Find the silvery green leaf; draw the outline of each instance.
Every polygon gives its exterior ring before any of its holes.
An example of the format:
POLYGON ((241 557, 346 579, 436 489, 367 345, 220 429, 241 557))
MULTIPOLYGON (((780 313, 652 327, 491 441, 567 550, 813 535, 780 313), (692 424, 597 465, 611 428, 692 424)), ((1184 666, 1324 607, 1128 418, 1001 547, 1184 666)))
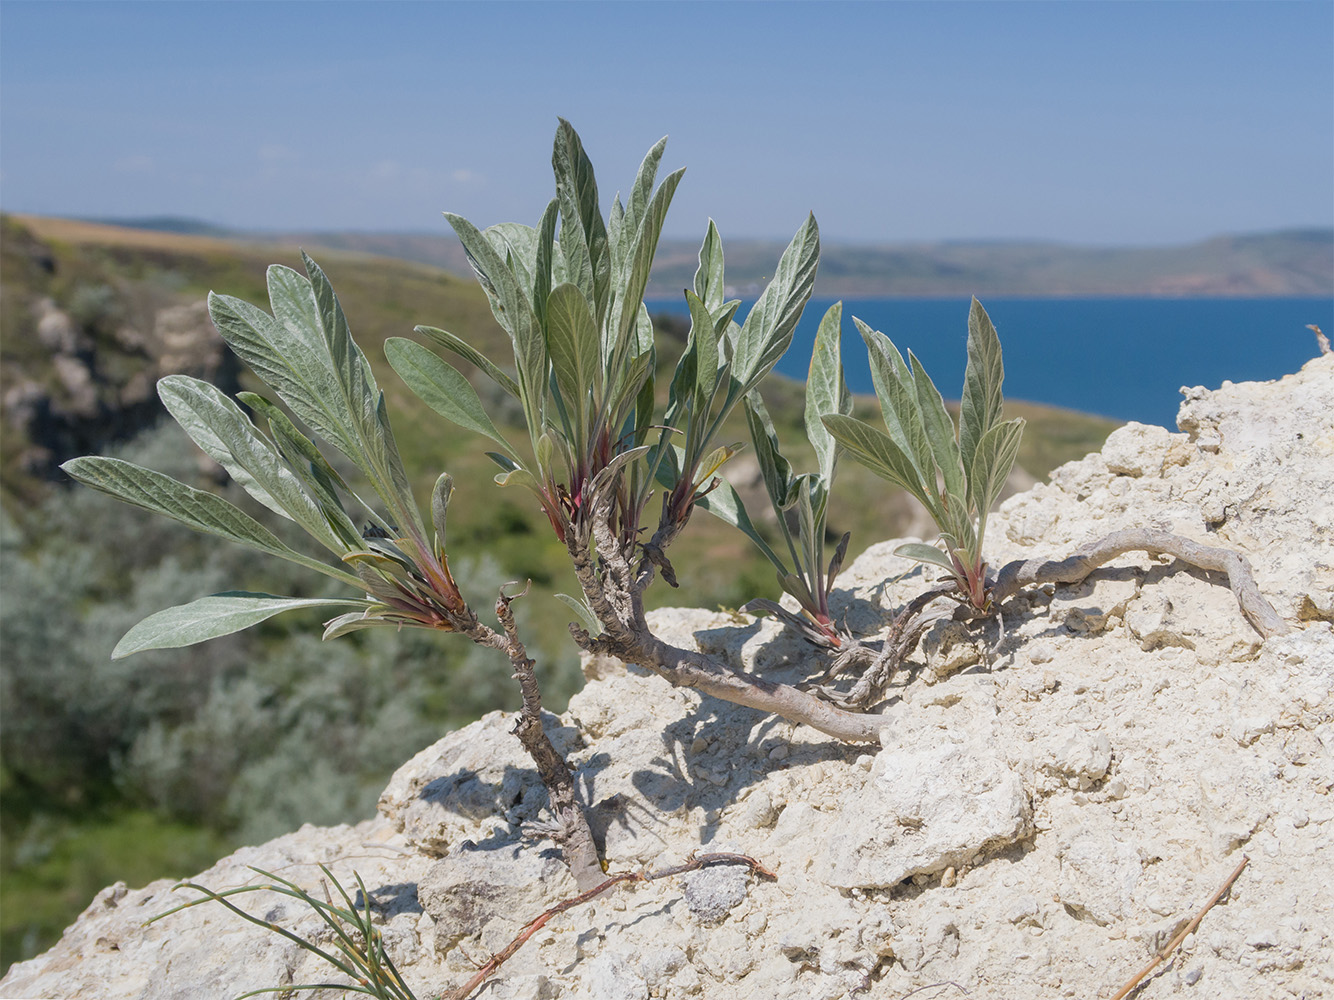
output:
POLYGON ((646 430, 651 422, 653 399, 643 400, 641 395, 647 382, 651 387, 653 380, 653 372, 656 356, 653 350, 631 359, 621 368, 616 379, 608 389, 604 405, 605 412, 610 414, 610 424, 625 419, 634 407, 634 412, 639 413, 643 405, 649 406, 645 423, 638 425, 646 430))
POLYGON ((541 426, 541 398, 546 389, 547 363, 545 342, 526 291, 486 238, 467 219, 446 212, 446 218, 454 229, 483 288, 487 291, 495 317, 509 335, 514 349, 521 398, 530 430, 541 426))
POLYGON ((301 433, 281 409, 257 394, 244 392, 238 394, 239 400, 267 421, 274 441, 292 470, 299 476, 312 495, 316 497, 332 528, 345 545, 359 545, 360 533, 346 513, 339 495, 339 490, 356 499, 376 523, 383 525, 383 519, 353 491, 308 437, 301 433))
POLYGON ((615 322, 610 326, 615 348, 611 353, 613 357, 622 352, 620 345, 629 339, 638 316, 664 221, 675 191, 684 173, 684 169, 678 169, 667 176, 649 201, 631 244, 625 281, 619 290, 614 315, 615 322))
POLYGON ((910 370, 897 349, 890 339, 854 317, 854 321, 867 347, 874 388, 889 437, 913 460, 923 489, 935 487, 937 472, 933 452, 926 434, 910 370))
POLYGON ((970 499, 980 521, 983 525, 989 512, 998 499, 1016 459, 1024 428, 1024 422, 1020 417, 992 427, 984 434, 978 443, 969 481, 970 499))
POLYGON ((933 457, 942 477, 946 492, 954 496, 966 496, 965 480, 954 424, 946 409, 942 396, 915 356, 910 351, 908 358, 923 424, 933 457))
POLYGON ((555 597, 570 608, 579 618, 591 636, 596 636, 601 633, 602 627, 596 616, 591 609, 583 600, 564 593, 556 593, 555 597))
POLYGON ((937 566, 951 573, 956 571, 952 560, 946 553, 933 546, 920 543, 906 543, 894 548, 894 554, 901 557, 937 566))
MULTIPOLYGON (((633 444, 638 446, 643 444, 652 426, 654 413, 656 408, 656 380, 652 364, 647 364, 643 381, 636 396, 633 418, 634 425, 633 444)), ((648 355, 649 360, 652 361, 652 355, 648 355)))
POLYGON ((546 303, 551 287, 565 280, 563 263, 557 268, 555 237, 560 202, 553 198, 548 204, 538 225, 531 302, 540 329, 545 323, 546 303), (556 276, 558 269, 562 276, 556 276))
POLYGON ((753 391, 744 399, 744 408, 755 452, 772 505, 780 514, 788 508, 795 498, 792 489, 792 476, 790 464, 781 454, 776 432, 758 391, 753 391))
POLYGON ((780 259, 773 278, 747 315, 734 346, 733 369, 743 394, 750 391, 773 367, 786 350, 813 288, 819 256, 819 231, 813 214, 798 231, 780 259))
POLYGON ((807 435, 816 452, 819 470, 826 482, 832 482, 837 458, 838 446, 821 421, 822 416, 833 414, 851 414, 853 406, 853 399, 844 378, 840 349, 842 302, 836 302, 831 306, 822 319, 817 330, 806 386, 804 418, 807 435))
POLYGON ((995 329, 982 305, 974 298, 971 304, 968 323, 967 361, 960 407, 960 447, 964 468, 971 471, 978 443, 985 434, 1001 420, 1003 411, 1002 385, 1004 376, 1001 346, 995 329))
POLYGON ((490 438, 512 453, 512 448, 487 415, 476 392, 465 376, 424 347, 405 338, 391 338, 385 342, 385 352, 390 364, 412 391, 436 412, 458 425, 490 438))
MULTIPOLYGON (((313 344, 311 335, 319 331, 280 322, 255 306, 234 297, 209 293, 209 314, 225 340, 239 358, 281 397, 298 417, 336 448, 352 458, 359 451, 350 415, 342 404, 343 396, 337 384, 323 343, 313 344)), ((271 276, 296 273, 287 268, 270 268, 271 276)), ((279 305, 286 302, 280 295, 279 305)))
POLYGON ((353 632, 373 628, 389 628, 398 629, 404 626, 402 622, 391 618, 382 617, 375 611, 393 611, 384 605, 374 605, 364 611, 352 612, 336 617, 326 623, 322 638, 327 641, 353 632))
POLYGON ((310 568, 360 589, 360 582, 350 574, 290 549, 261 524, 219 496, 193 488, 160 473, 117 459, 101 457, 81 457, 66 462, 60 467, 75 480, 117 499, 179 521, 196 530, 224 538, 310 568))
POLYGON ((581 291, 574 284, 565 283, 552 288, 547 303, 547 346, 557 385, 567 408, 575 412, 578 440, 585 440, 584 426, 590 394, 600 394, 601 373, 599 335, 593 316, 581 291))
POLYGON ((519 388, 517 382, 492 362, 454 334, 430 326, 416 326, 414 331, 426 336, 470 363, 486 374, 510 395, 519 398, 519 388))
POLYGON ((694 404, 696 413, 707 409, 718 383, 718 366, 719 362, 718 335, 714 321, 705 304, 693 291, 686 290, 684 294, 691 316, 690 340, 694 347, 694 404))
POLYGON ((553 469, 554 465, 553 461, 555 448, 551 434, 544 431, 537 440, 535 450, 539 473, 544 476, 548 475, 553 469))
POLYGON ((291 470, 269 442, 263 438, 238 406, 211 384, 183 375, 171 375, 159 381, 158 392, 166 408, 202 450, 225 468, 244 489, 271 510, 296 522, 331 551, 341 554, 347 547, 333 529, 320 506, 306 491, 297 475, 291 470))
POLYGON ((612 251, 613 265, 612 278, 613 286, 617 286, 621 283, 627 249, 624 245, 626 231, 625 220, 625 208, 618 192, 613 200, 607 221, 608 241, 612 251))
POLYGON ((531 227, 516 223, 502 223, 487 228, 483 233, 501 257, 505 259, 523 288, 531 288, 537 259, 538 231, 531 227))
POLYGON ((722 306, 725 292, 724 267, 724 254, 722 242, 714 221, 710 218, 706 234, 698 255, 699 264, 694 277, 694 293, 704 302, 710 313, 714 313, 722 306))
POLYGON ((268 273, 273 317, 241 300, 210 294, 210 314, 228 344, 314 430, 354 461, 364 472, 394 518, 420 536, 422 529, 381 403, 381 395, 366 360, 350 336, 345 319, 325 275, 312 260, 304 256, 308 276, 304 278, 289 268, 271 267, 268 273))
POLYGON ((944 514, 933 489, 923 487, 918 471, 910 457, 886 434, 850 416, 835 414, 823 418, 823 422, 833 436, 855 459, 875 473, 905 489, 926 506, 938 521, 944 514))
POLYGON ((558 239, 569 270, 568 277, 594 305, 595 316, 600 322, 606 307, 610 278, 610 254, 605 224, 602 219, 594 170, 577 133, 567 120, 560 119, 553 146, 552 162, 562 220, 558 239))
POLYGON ((496 484, 502 486, 521 486, 530 490, 538 495, 542 495, 542 487, 538 479, 528 470, 524 468, 516 468, 505 472, 498 473, 493 477, 496 484))
MULTIPOLYGON (((306 269, 310 293, 314 295, 320 322, 336 377, 336 382, 343 394, 347 409, 354 417, 353 426, 357 426, 356 416, 372 414, 376 408, 380 392, 368 360, 352 338, 348 323, 328 278, 316 262, 303 252, 302 257, 306 269)), ((363 425, 360 429, 364 440, 371 438, 370 429, 363 425)))
POLYGON ((668 138, 664 136, 654 144, 646 154, 641 163, 625 209, 624 224, 626 228, 625 236, 630 239, 638 232, 652 195, 657 172, 668 138))
POLYGON ((243 630, 285 611, 318 607, 368 607, 370 602, 363 600, 343 600, 286 598, 256 593, 230 592, 207 597, 153 614, 132 627, 118 643, 112 653, 112 658, 117 659, 145 650, 182 647, 243 630))

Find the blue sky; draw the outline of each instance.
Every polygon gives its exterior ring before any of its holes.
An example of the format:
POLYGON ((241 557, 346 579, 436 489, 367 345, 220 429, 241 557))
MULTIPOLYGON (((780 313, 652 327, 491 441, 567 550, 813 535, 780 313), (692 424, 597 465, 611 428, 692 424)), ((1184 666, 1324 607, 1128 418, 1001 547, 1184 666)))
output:
POLYGON ((440 210, 458 211, 477 222, 536 221, 550 194, 550 140, 558 114, 576 124, 596 164, 604 201, 629 184, 643 151, 664 133, 671 136, 663 167, 688 166, 668 224, 667 235, 697 237, 711 215, 727 237, 790 237, 808 210, 817 213, 826 240, 1050 239, 1095 245, 1187 242, 1220 233, 1334 224, 1334 2, 764 3, 322 3, 73 3, 6 0, 0 8, 0 205, 4 210, 98 217, 173 214, 244 228, 447 231, 440 210))

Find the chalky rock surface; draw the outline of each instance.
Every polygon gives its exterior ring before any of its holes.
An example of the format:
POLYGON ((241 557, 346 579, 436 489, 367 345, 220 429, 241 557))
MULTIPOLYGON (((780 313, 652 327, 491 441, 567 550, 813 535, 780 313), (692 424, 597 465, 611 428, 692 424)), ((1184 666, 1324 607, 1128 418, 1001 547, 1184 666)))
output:
MULTIPOLYGON (((577 770, 614 870, 675 865, 697 850, 746 852, 776 871, 774 883, 725 868, 623 888, 552 919, 502 970, 483 996, 497 1000, 704 998, 711 1000, 820 1000, 853 995, 890 999, 939 983, 928 995, 996 999, 1112 996, 1213 893, 1245 854, 1251 861, 1231 892, 1137 996, 1238 1000, 1334 997, 1334 355, 1276 383, 1187 390, 1178 433, 1133 424, 1116 431, 1102 449, 1007 502, 988 530, 991 560, 1063 556, 1080 543, 1125 526, 1152 525, 1243 551, 1292 634, 1263 642, 1245 621, 1221 577, 1131 554, 1079 585, 1029 593, 1008 606, 1004 631, 938 624, 890 691, 881 746, 843 747, 813 731, 676 688, 637 668, 590 660, 587 687, 549 727, 577 770)), ((438 741, 394 775, 376 818, 354 827, 301 831, 227 858, 195 879, 218 890, 255 879, 250 864, 318 888, 321 861, 344 883, 358 870, 381 918, 391 955, 421 998, 466 981, 473 959, 501 949, 529 919, 576 891, 540 829, 545 793, 499 712, 438 741)), ((210 904, 141 926, 184 895, 164 883, 105 889, 53 950, 13 969, 0 986, 4 997, 169 998, 232 996, 262 986, 318 981, 327 975, 308 954, 210 904)), ((656 631, 770 678, 796 683, 819 675, 823 662, 773 623, 689 609, 655 613, 656 631)), ((838 616, 872 634, 928 581, 883 543, 873 546, 840 577, 838 616)), ((239 901, 298 934, 319 931, 311 916, 278 896, 239 901)))

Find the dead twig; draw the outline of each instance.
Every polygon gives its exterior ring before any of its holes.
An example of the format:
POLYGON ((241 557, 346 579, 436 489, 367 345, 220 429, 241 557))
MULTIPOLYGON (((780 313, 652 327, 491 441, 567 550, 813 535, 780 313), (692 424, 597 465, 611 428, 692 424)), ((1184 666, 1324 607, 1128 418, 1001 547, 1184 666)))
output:
POLYGON ((1126 983, 1111 1000, 1123 1000, 1155 967, 1169 958, 1171 954, 1189 935, 1195 931, 1205 915, 1229 890, 1249 862, 1249 857, 1243 854, 1242 860, 1219 889, 1187 925, 1163 948, 1154 957, 1149 963, 1126 983))
POLYGON ((716 865, 729 864, 744 864, 760 877, 769 880, 776 880, 776 875, 751 857, 732 853, 712 853, 698 856, 683 864, 651 872, 623 872, 611 876, 597 886, 557 904, 531 920, 507 946, 479 966, 479 971, 464 985, 443 995, 442 1000, 465 1000, 511 957, 538 931, 553 917, 591 900, 613 887, 625 882, 650 882, 716 865))

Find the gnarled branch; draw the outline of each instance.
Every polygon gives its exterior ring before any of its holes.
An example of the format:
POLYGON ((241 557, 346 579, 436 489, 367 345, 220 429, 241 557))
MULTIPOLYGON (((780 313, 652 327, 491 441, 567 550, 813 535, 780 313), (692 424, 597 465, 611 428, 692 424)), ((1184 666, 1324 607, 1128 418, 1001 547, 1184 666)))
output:
POLYGON ((1225 548, 1208 546, 1162 530, 1137 528, 1118 531, 1086 546, 1064 560, 1017 560, 1006 565, 999 572, 993 590, 993 601, 997 605, 1025 587, 1050 583, 1078 583, 1104 564, 1125 553, 1142 550, 1152 555, 1169 555, 1200 569, 1225 573, 1242 612, 1257 631, 1266 638, 1285 634, 1291 630, 1260 592, 1248 560, 1241 554, 1225 548))

